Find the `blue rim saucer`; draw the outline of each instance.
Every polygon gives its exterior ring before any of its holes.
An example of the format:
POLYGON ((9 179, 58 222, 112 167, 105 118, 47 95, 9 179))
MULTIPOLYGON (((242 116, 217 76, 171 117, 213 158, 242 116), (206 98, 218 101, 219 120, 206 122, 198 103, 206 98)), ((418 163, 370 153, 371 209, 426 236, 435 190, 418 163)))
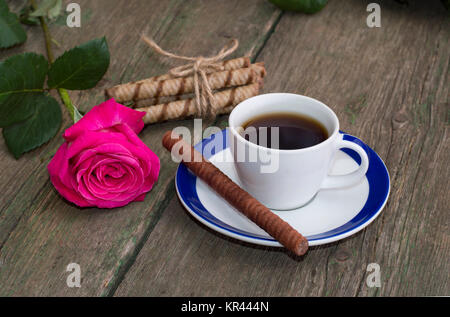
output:
MULTIPOLYGON (((369 158, 369 167, 366 177, 368 185, 367 199, 361 203, 362 208, 358 208, 352 218, 336 227, 306 236, 310 246, 330 243, 352 235, 361 230, 372 222, 381 212, 387 201, 390 189, 390 183, 388 171, 384 163, 374 150, 355 137, 344 133, 344 139, 358 144, 363 147, 369 158)), ((209 204, 207 209, 203 200, 199 198, 197 182, 197 177, 187 169, 184 164, 180 164, 177 171, 175 181, 176 189, 179 199, 189 213, 202 223, 214 230, 233 238, 252 243, 262 245, 280 247, 279 243, 271 237, 249 230, 244 230, 216 217, 213 212, 214 204, 209 204)), ((208 159, 229 147, 227 130, 225 129, 204 139, 195 146, 196 150, 208 149, 208 151, 203 151, 203 155, 208 159)), ((360 159, 357 153, 349 149, 341 149, 349 158, 360 165, 360 159)))

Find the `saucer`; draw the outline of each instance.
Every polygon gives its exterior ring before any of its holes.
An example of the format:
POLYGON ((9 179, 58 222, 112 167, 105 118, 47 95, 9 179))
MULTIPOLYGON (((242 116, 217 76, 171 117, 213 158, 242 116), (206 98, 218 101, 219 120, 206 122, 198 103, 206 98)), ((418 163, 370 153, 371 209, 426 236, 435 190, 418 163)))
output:
MULTIPOLYGON (((326 244, 345 238, 358 232, 371 223, 381 212, 387 201, 390 189, 389 175, 386 166, 379 156, 369 147, 356 137, 344 133, 344 139, 358 144, 363 147, 369 158, 369 168, 365 178, 357 185, 342 189, 334 189, 320 190, 314 198, 307 205, 297 209, 280 211, 271 210, 307 238, 310 246, 326 244)), ((201 180, 188 170, 184 164, 180 164, 177 171, 175 181, 177 194, 181 202, 190 214, 202 223, 212 229, 227 236, 247 242, 267 246, 281 247, 281 244, 230 205, 201 180)), ((227 129, 225 129, 203 140, 195 146, 196 150, 202 151, 204 156, 235 182, 240 185, 234 166, 233 159, 229 146, 227 129)), ((360 157, 351 149, 341 149, 335 155, 330 174, 334 175, 345 174, 356 169, 360 163, 360 157)))

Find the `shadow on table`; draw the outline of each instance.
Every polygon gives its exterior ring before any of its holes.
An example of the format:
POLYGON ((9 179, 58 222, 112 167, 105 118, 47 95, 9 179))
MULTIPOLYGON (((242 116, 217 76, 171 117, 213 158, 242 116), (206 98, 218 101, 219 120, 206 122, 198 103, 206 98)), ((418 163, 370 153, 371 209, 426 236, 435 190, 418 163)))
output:
POLYGON ((356 238, 365 231, 364 229, 357 233, 351 236, 341 240, 323 245, 315 246, 311 246, 305 255, 299 256, 288 250, 284 248, 258 245, 243 241, 230 237, 224 235, 210 228, 199 221, 194 217, 179 203, 185 214, 203 230, 228 243, 233 243, 233 244, 256 250, 260 250, 264 251, 273 252, 283 253, 290 257, 293 260, 300 263, 310 254, 316 250, 331 249, 336 248, 343 241, 356 238))

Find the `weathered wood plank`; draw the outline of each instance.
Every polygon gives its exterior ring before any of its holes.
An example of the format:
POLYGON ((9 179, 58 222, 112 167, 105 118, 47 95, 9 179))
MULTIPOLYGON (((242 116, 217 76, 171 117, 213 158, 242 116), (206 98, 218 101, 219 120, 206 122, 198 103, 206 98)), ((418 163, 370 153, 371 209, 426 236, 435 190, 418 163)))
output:
POLYGON ((389 201, 379 218, 358 234, 337 243, 313 248, 302 258, 297 258, 277 249, 257 247, 224 237, 201 225, 186 213, 176 198, 172 200, 115 294, 119 296, 147 295, 152 296, 299 296, 448 295, 450 291, 449 272, 450 238, 448 232, 448 192, 450 168, 447 163, 450 158, 448 134, 450 30, 447 15, 438 2, 410 2, 410 6, 403 6, 391 1, 381 2, 382 28, 372 30, 366 26, 366 2, 354 0, 343 2, 331 1, 323 11, 312 16, 285 13, 257 59, 265 61, 268 73, 265 83, 266 92, 290 92, 308 95, 323 101, 335 110, 341 120, 341 129, 360 137, 376 150, 385 161, 390 172, 392 189, 389 201), (379 263, 381 270, 381 288, 369 288, 366 283, 368 263, 379 263))
MULTIPOLYGON (((0 249, 0 295, 70 295, 107 295, 113 291, 159 218, 162 211, 174 194, 173 177, 175 167, 159 143, 163 133, 179 125, 192 126, 192 121, 186 120, 147 127, 140 135, 146 144, 150 146, 161 159, 163 166, 158 183, 143 203, 134 203, 126 207, 114 210, 80 209, 69 204, 58 195, 49 182, 46 168, 49 158, 45 158, 47 152, 52 153, 62 142, 61 138, 56 138, 40 149, 27 154, 17 162, 10 157, 3 143, 1 143, 1 171, 7 171, 0 181, 2 188, 7 189, 8 197, 2 197, 0 249), (72 262, 80 264, 82 272, 82 288, 68 288, 66 284, 66 266, 72 262), (19 179, 10 182, 15 176, 19 179)), ((108 0, 90 1, 78 1, 84 11, 90 12, 90 19, 84 22, 81 29, 70 29, 63 25, 51 24, 51 33, 61 47, 55 49, 57 57, 64 50, 96 37, 106 35, 111 53, 111 66, 104 80, 94 89, 84 92, 70 92, 75 104, 85 111, 103 100, 103 88, 122 82, 140 79, 167 71, 170 63, 154 54, 139 40, 142 33, 152 37, 166 49, 189 55, 214 54, 232 37, 240 38, 241 45, 234 56, 252 54, 261 47, 271 26, 281 12, 263 0, 249 2, 237 1, 115 1, 114 6, 108 0)), ((24 47, 18 47, 2 54, 2 58, 25 50, 36 50, 42 43, 39 29, 35 29, 24 47)), ((66 115, 63 127, 68 127, 70 123, 66 115)))

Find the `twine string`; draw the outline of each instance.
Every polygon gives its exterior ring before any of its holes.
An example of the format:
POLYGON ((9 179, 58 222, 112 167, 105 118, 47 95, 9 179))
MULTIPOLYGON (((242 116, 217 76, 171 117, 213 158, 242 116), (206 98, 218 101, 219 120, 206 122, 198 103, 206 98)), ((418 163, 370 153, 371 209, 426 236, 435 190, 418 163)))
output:
POLYGON ((227 56, 233 53, 237 48, 239 44, 238 40, 234 39, 222 48, 217 55, 206 57, 201 56, 195 57, 191 57, 174 54, 163 49, 152 40, 145 36, 142 36, 142 40, 155 51, 160 54, 175 59, 189 61, 190 63, 172 68, 169 72, 169 74, 175 77, 182 77, 193 76, 194 85, 196 113, 200 116, 215 116, 218 110, 214 96, 207 77, 207 73, 214 71, 223 71, 224 67, 220 62, 227 56))

